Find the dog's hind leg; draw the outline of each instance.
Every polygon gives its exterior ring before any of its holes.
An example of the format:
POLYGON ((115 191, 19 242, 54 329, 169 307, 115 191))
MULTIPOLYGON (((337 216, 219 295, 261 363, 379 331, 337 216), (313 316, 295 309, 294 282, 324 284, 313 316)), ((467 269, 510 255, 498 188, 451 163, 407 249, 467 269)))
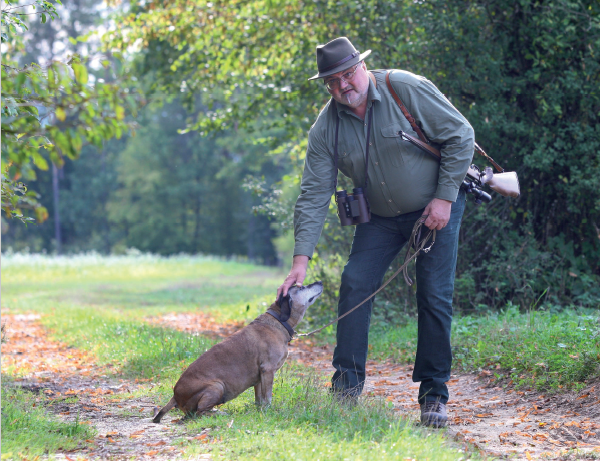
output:
POLYGON ((195 413, 195 415, 200 416, 205 413, 210 411, 215 406, 224 403, 224 387, 220 384, 214 384, 204 389, 191 399, 188 402, 184 410, 187 416, 195 413))
POLYGON ((177 405, 177 401, 176 403, 174 396, 160 411, 156 412, 153 419, 153 423, 159 423, 164 415, 177 405))

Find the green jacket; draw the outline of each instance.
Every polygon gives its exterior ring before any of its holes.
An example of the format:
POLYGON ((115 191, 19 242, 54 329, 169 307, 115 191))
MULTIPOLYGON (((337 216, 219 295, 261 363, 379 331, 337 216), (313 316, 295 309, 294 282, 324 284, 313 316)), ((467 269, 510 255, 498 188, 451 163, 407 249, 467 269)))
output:
POLYGON ((417 137, 387 88, 384 70, 373 71, 377 84, 369 83, 367 116, 364 121, 348 110, 347 106, 336 104, 337 112, 328 101, 310 131, 300 194, 297 200, 294 213, 295 255, 312 256, 322 230, 332 195, 335 171, 334 162, 335 117, 340 117, 338 152, 338 167, 343 174, 352 179, 355 187, 363 187, 365 180, 365 157, 368 111, 373 104, 373 116, 369 159, 367 195, 372 213, 386 218, 423 209, 434 197, 455 202, 461 184, 473 157, 474 147, 474 131, 469 123, 438 89, 433 83, 423 77, 404 71, 394 70, 390 76, 392 84, 403 103, 432 143, 441 148, 441 163, 399 137, 400 130, 417 137))

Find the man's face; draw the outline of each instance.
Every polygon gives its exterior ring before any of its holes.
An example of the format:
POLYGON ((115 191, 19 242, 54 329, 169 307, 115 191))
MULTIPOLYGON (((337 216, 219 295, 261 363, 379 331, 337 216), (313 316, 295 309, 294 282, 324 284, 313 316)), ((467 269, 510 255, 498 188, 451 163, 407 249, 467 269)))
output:
POLYGON ((327 77, 324 80, 325 86, 329 83, 333 83, 334 88, 327 90, 338 103, 354 108, 358 107, 367 99, 369 83, 369 79, 365 63, 361 62, 359 64, 327 77), (356 66, 356 72, 349 78, 343 78, 353 72, 356 66))

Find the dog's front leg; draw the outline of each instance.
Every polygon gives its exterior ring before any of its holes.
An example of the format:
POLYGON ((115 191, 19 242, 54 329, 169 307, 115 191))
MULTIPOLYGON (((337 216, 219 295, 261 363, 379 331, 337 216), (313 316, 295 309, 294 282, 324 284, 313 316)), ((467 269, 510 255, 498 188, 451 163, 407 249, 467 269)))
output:
MULTIPOLYGON (((262 406, 267 406, 271 404, 272 398, 272 393, 275 374, 275 370, 261 369, 260 384, 258 385, 259 389, 259 400, 258 404, 262 406)), ((256 386, 255 391, 256 393, 256 386)))
POLYGON ((255 405, 260 406, 261 404, 261 381, 260 381, 254 386, 255 398, 255 405))

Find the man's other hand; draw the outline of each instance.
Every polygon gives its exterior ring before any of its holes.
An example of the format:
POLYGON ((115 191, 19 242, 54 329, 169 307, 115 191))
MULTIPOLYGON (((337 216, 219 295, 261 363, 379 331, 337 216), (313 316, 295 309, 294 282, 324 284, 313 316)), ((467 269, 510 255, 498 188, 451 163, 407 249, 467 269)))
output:
POLYGON ((280 295, 286 296, 290 287, 294 285, 301 286, 306 276, 307 267, 309 258, 304 255, 296 255, 293 259, 292 267, 288 275, 285 279, 282 285, 278 288, 277 293, 277 298, 278 300, 280 295))
POLYGON ((446 226, 450 218, 452 202, 442 199, 434 198, 427 206, 422 214, 428 216, 425 222, 425 226, 432 230, 441 230, 446 226))

